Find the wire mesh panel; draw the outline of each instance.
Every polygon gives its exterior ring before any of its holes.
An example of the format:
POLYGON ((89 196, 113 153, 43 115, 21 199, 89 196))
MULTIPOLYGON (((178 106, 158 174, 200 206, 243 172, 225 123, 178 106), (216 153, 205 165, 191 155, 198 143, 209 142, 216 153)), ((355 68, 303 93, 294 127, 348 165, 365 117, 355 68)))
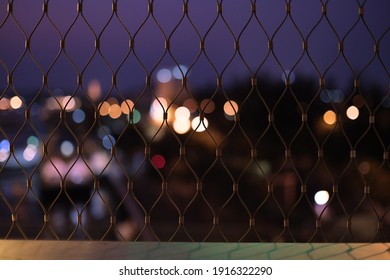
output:
POLYGON ((313 1, 155 0, 75 0, 71 1, 49 0, 0 0, 0 239, 67 239, 157 241, 354 242, 390 241, 390 186, 389 157, 390 97, 389 84, 390 50, 390 2, 386 0, 313 1))

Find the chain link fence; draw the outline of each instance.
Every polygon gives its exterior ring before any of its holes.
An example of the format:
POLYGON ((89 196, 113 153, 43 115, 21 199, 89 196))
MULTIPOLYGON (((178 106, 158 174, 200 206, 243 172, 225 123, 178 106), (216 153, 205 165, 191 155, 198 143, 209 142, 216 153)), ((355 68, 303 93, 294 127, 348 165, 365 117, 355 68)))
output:
POLYGON ((315 1, 155 0, 75 0, 71 1, 49 0, 0 0, 0 239, 112 240, 147 241, 297 242, 390 242, 390 191, 389 152, 390 102, 389 79, 390 55, 390 3, 386 0, 315 1))

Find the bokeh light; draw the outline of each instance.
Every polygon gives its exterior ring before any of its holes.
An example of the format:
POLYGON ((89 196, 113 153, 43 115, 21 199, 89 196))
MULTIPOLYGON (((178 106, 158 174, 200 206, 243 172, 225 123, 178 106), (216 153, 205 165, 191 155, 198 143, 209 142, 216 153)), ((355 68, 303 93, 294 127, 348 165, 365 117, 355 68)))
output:
POLYGON ((224 108, 224 113, 229 116, 233 116, 237 114, 238 110, 238 105, 235 101, 231 100, 226 102, 225 101, 224 108))
POLYGON ((215 106, 214 102, 210 99, 205 99, 201 101, 200 105, 201 111, 202 109, 204 113, 212 113, 214 111, 215 107, 215 106))
POLYGON ((28 145, 34 145, 36 147, 40 146, 39 145, 39 140, 36 136, 32 135, 28 137, 27 142, 28 145))
POLYGON ((161 83, 168 83, 172 78, 172 73, 169 69, 163 68, 157 72, 157 80, 161 83))
POLYGON ((315 203, 318 205, 325 205, 329 200, 329 193, 325 190, 321 190, 316 193, 314 197, 315 203))
POLYGON ((141 115, 140 111, 136 110, 138 109, 133 109, 132 119, 130 119, 130 115, 128 115, 128 120, 129 120, 131 124, 135 124, 139 123, 141 119, 141 115))
POLYGON ((360 163, 358 167, 359 170, 362 175, 366 175, 370 173, 371 169, 371 166, 369 162, 365 161, 364 161, 360 163))
POLYGON ((176 119, 173 123, 173 129, 174 129, 176 133, 180 134, 184 134, 188 132, 189 131, 191 127, 191 123, 189 119, 185 120, 176 119))
POLYGON ((342 103, 344 99, 344 92, 340 89, 330 90, 326 89, 321 91, 320 96, 321 101, 325 103, 332 103, 330 102, 337 103, 342 103))
POLYGON ((20 97, 16 96, 15 96, 10 99, 10 105, 14 110, 15 108, 15 110, 20 108, 21 106, 22 108, 23 103, 20 97))
POLYGON ((29 144, 23 152, 23 156, 24 160, 28 161, 32 161, 35 157, 36 156, 38 151, 36 146, 34 145, 29 144))
POLYGON ((73 111, 76 107, 76 102, 74 98, 70 96, 66 96, 62 98, 62 102, 61 103, 63 108, 67 111, 73 111))
POLYGON ((331 125, 335 124, 337 120, 336 113, 333 111, 332 110, 328 110, 328 111, 324 113, 323 118, 324 122, 329 125, 331 125))
POLYGON ((75 150, 75 148, 72 142, 67 140, 66 140, 62 142, 60 148, 61 153, 66 157, 68 157, 72 156, 75 150))
POLYGON ((161 155, 157 154, 152 157, 152 162, 154 166, 158 169, 160 169, 164 168, 164 167, 166 163, 165 158, 161 155))
POLYGON ((101 89, 101 85, 99 81, 95 79, 93 81, 92 79, 88 85, 88 92, 87 90, 88 95, 91 99, 91 100, 95 101, 100 98, 102 93, 101 89))
POLYGON ((9 158, 10 152, 10 142, 6 139, 5 139, 0 142, 0 162, 4 162, 9 158))
POLYGON ((106 148, 108 150, 112 149, 114 146, 116 142, 115 138, 111 135, 105 135, 102 140, 102 143, 105 149, 106 148))
POLYGON ((10 107, 10 100, 8 98, 2 97, 0 100, 0 110, 8 110, 10 107))
POLYGON ((352 120, 356 120, 359 116, 359 109, 355 106, 351 106, 347 109, 346 113, 347 117, 352 120))
POLYGON ((197 104, 195 100, 191 98, 186 99, 183 103, 183 106, 187 108, 188 108, 188 110, 192 113, 196 112, 197 108, 197 104))
POLYGON ((178 107, 175 111, 175 118, 180 121, 185 121, 189 120, 189 119, 191 115, 190 110, 183 106, 182 107, 178 107))
POLYGON ((73 112, 72 117, 72 118, 74 122, 79 124, 83 122, 84 121, 86 116, 84 111, 81 109, 77 109, 73 112))
POLYGON ((197 132, 201 132, 205 131, 208 127, 208 123, 209 125, 207 118, 204 117, 202 121, 199 116, 197 117, 196 117, 192 120, 192 124, 191 125, 193 130, 195 130, 197 132))
POLYGON ((180 66, 175 66, 172 71, 173 77, 176 79, 183 79, 184 75, 185 77, 188 71, 188 69, 187 67, 183 65, 178 65, 180 66))
POLYGON ((168 103, 167 100, 161 97, 153 101, 150 110, 150 116, 155 122, 160 123, 163 121, 164 116, 164 112, 167 108, 168 107, 168 103))
POLYGON ((109 103, 106 101, 105 101, 99 105, 99 112, 101 116, 105 116, 109 115, 110 111, 110 107, 111 107, 109 103))
POLYGON ((110 106, 109 115, 112 119, 117 119, 121 116, 122 112, 121 106, 120 106, 117 104, 113 104, 110 106))
POLYGON ((123 114, 130 114, 130 111, 133 110, 134 104, 131 100, 128 99, 126 100, 121 103, 121 109, 123 114))

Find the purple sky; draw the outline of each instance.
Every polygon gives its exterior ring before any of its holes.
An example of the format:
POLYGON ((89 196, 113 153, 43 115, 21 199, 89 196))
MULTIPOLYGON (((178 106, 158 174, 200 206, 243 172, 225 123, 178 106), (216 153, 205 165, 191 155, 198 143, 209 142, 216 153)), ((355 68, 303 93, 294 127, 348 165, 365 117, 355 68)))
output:
POLYGON ((109 21, 112 14, 112 0, 83 0, 83 17, 77 17, 77 0, 48 0, 48 15, 37 25, 42 15, 42 0, 13 0, 13 15, 7 18, 7 1, 0 0, 0 88, 5 89, 7 72, 13 71, 14 84, 17 89, 32 89, 41 87, 42 74, 28 52, 24 57, 25 37, 31 37, 31 53, 46 73, 58 54, 58 59, 49 72, 49 88, 74 89, 77 85, 77 71, 83 72, 83 85, 94 79, 99 79, 105 87, 110 87, 112 71, 118 73, 118 89, 141 88, 145 85, 145 70, 154 77, 159 68, 172 67, 177 63, 190 67, 189 78, 192 85, 199 86, 211 83, 215 85, 216 77, 222 73, 225 84, 244 78, 248 79, 260 67, 259 74, 280 79, 283 69, 294 69, 296 75, 312 76, 317 79, 319 75, 325 74, 326 79, 338 78, 335 86, 343 88, 354 77, 361 76, 363 82, 369 84, 379 84, 385 92, 389 86, 390 56, 390 0, 366 0, 364 6, 364 21, 358 19, 358 0, 327 1, 327 17, 322 16, 321 1, 305 0, 291 1, 291 17, 286 17, 285 0, 250 1, 222 0, 223 16, 217 14, 217 1, 207 0, 188 0, 188 17, 183 17, 183 0, 154 0, 154 14, 148 17, 148 0, 129 1, 118 0, 118 13, 109 21), (334 61, 338 54, 338 37, 344 40, 344 55, 334 61), (308 43, 308 52, 299 60, 303 52, 301 35, 308 43), (127 57, 130 36, 134 37, 134 51, 127 57), (251 2, 257 2, 257 19, 251 15, 251 2), (100 37, 100 52, 94 53, 95 36, 100 37), (379 42, 379 58, 374 56, 374 40, 379 42), (165 36, 170 38, 170 53, 165 52, 165 36), (234 40, 240 38, 240 53, 235 53, 234 40), (65 38, 65 52, 60 52, 60 37, 65 38), (200 38, 205 39, 205 52, 200 53, 200 38), (268 54, 268 39, 273 41, 273 53, 268 54), (101 56, 110 64, 111 70, 101 56), (315 62, 317 70, 309 58, 315 62), (210 29, 214 20, 216 24, 210 29), (136 55, 143 65, 138 62, 136 55))

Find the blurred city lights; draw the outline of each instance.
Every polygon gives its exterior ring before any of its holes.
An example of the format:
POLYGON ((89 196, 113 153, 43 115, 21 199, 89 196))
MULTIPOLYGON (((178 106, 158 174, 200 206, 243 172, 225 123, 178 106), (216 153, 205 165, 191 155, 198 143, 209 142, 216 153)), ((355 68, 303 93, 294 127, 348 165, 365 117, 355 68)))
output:
POLYGON ((116 142, 115 138, 111 135, 105 135, 102 140, 102 143, 105 149, 106 148, 108 150, 112 149, 114 146, 116 142))
POLYGON ((134 106, 134 103, 130 100, 128 99, 124 101, 121 104, 121 109, 123 114, 130 114, 130 111, 133 110, 134 106))
POLYGON ((6 139, 5 139, 0 142, 0 162, 4 162, 9 158, 10 152, 10 142, 6 139))
POLYGON ((326 89, 322 91, 321 90, 320 98, 322 102, 327 103, 332 103, 330 102, 337 103, 342 103, 344 99, 344 95, 343 91, 339 89, 334 90, 330 90, 326 89))
POLYGON ((108 127, 104 125, 102 126, 98 129, 97 133, 100 139, 101 139, 105 138, 103 137, 110 134, 111 133, 111 129, 108 127))
POLYGON ((166 162, 164 157, 163 156, 158 154, 159 155, 154 155, 152 158, 152 162, 154 166, 158 169, 160 169, 164 168, 166 162))
POLYGON ((10 107, 10 100, 7 98, 3 97, 1 98, 0 99, 0 110, 8 110, 10 107))
POLYGON ((28 161, 32 161, 35 157, 36 156, 38 151, 36 146, 31 144, 29 144, 26 148, 23 153, 23 156, 24 160, 28 161))
POLYGON ((64 98, 63 96, 61 103, 63 108, 67 111, 72 111, 74 110, 76 106, 76 102, 74 98, 70 96, 65 96, 64 98))
POLYGON ((371 170, 371 166, 369 162, 365 161, 364 161, 360 163, 358 167, 359 170, 362 175, 365 175, 369 174, 370 170, 371 170))
POLYGON ((201 132, 205 131, 208 127, 208 120, 204 117, 202 121, 199 116, 193 119, 191 125, 193 130, 197 132, 201 132))
POLYGON ((117 119, 121 116, 122 112, 121 106, 120 106, 117 104, 112 104, 110 107, 109 112, 109 116, 113 119, 117 119))
POLYGON ((150 116, 155 122, 160 123, 163 121, 164 117, 164 111, 167 109, 168 105, 167 101, 163 98, 161 97, 153 101, 150 110, 150 116))
POLYGON ((329 200, 329 194, 326 190, 322 190, 317 192, 314 197, 315 203, 318 205, 325 205, 329 200))
POLYGON ((174 129, 176 133, 180 134, 184 134, 188 132, 189 131, 191 127, 191 123, 189 119, 185 120, 176 119, 173 123, 173 129, 174 129))
POLYGON ((34 145, 36 147, 40 146, 39 145, 39 140, 36 136, 32 135, 33 136, 29 136, 27 140, 27 144, 30 145, 34 145))
POLYGON ((329 110, 323 115, 323 119, 326 124, 331 125, 335 124, 337 120, 336 113, 334 111, 330 110, 329 110))
POLYGON ((62 142, 60 148, 61 152, 65 157, 69 157, 73 155, 75 148, 72 142, 66 140, 62 142))
POLYGON ((346 113, 348 118, 352 120, 356 120, 359 116, 359 110, 358 108, 354 106, 350 106, 347 110, 346 113))
POLYGON ((141 118, 141 114, 137 109, 133 109, 132 119, 130 119, 130 115, 128 115, 128 120, 129 120, 131 124, 138 124, 136 123, 140 122, 141 118))
POLYGON ((210 99, 205 99, 201 101, 200 105, 201 111, 202 109, 204 113, 212 113, 214 111, 215 107, 215 106, 214 102, 210 99))
POLYGON ((195 100, 191 98, 186 99, 183 103, 183 106, 187 108, 191 113, 194 113, 197 109, 197 104, 195 100))
POLYGON ((94 79, 93 81, 92 79, 88 85, 88 89, 87 91, 88 95, 91 99, 91 100, 95 101, 100 98, 100 97, 102 93, 101 89, 101 85, 99 81, 99 80, 94 79))
POLYGON ((188 70, 188 68, 187 67, 183 65, 178 65, 180 66, 175 66, 172 71, 173 77, 176 79, 183 79, 183 77, 187 74, 188 70))
POLYGON ((16 96, 15 96, 10 99, 10 105, 14 110, 15 108, 15 110, 20 108, 23 104, 23 103, 20 97, 16 96))
POLYGON ((110 104, 106 101, 105 101, 99 105, 99 112, 101 116, 107 116, 110 112, 110 104))
POLYGON ((238 110, 238 104, 234 101, 230 100, 226 102, 225 101, 224 108, 224 113, 229 116, 233 116, 237 114, 238 110))
POLYGON ((163 68, 157 72, 157 80, 161 83, 168 83, 172 78, 172 73, 169 69, 163 68))
POLYGON ((184 106, 177 108, 175 111, 175 117, 176 119, 181 121, 185 121, 189 120, 191 114, 189 110, 185 107, 184 106))
POLYGON ((72 117, 74 122, 79 124, 83 122, 84 121, 86 116, 84 111, 81 109, 77 109, 73 112, 72 117))

